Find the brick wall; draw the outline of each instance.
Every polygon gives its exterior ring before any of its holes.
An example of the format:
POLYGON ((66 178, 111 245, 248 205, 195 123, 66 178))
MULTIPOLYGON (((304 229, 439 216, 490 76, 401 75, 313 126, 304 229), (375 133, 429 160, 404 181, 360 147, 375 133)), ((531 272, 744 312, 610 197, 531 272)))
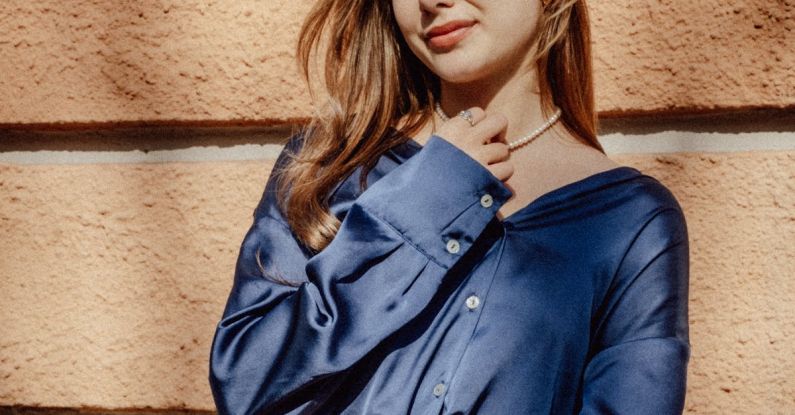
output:
MULTIPOLYGON (((207 380, 207 361, 212 335, 229 290, 237 252, 273 162, 290 130, 310 114, 309 100, 294 66, 292 49, 301 19, 312 2, 83 1, 63 2, 10 0, 0 4, 0 286, 4 298, 0 304, 0 407, 47 407, 60 414, 86 407, 105 411, 135 409, 209 411, 213 408, 207 380)), ((795 71, 795 34, 795 2, 782 0, 640 2, 591 2, 598 104, 603 120, 601 139, 612 158, 655 176, 671 188, 686 211, 691 238, 691 344, 687 413, 795 414, 795 249, 795 71)))

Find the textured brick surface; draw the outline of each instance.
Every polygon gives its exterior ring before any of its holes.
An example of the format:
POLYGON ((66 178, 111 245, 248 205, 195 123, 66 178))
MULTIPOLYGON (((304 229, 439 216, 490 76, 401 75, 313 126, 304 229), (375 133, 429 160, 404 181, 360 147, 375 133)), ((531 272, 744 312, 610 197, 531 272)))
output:
MULTIPOLYGON (((313 2, 241 1, 201 2, 195 0, 119 2, 107 0, 39 1, 8 0, 0 3, 0 124, 126 122, 234 122, 281 123, 310 115, 309 99, 294 66, 293 51, 300 23, 313 2)), ((795 58, 790 45, 795 44, 795 4, 792 0, 664 1, 643 0, 627 2, 589 1, 594 21, 595 64, 598 106, 603 115, 672 112, 692 112, 752 108, 792 108, 795 104, 795 58)))
POLYGON ((726 109, 743 109, 761 107, 777 108, 794 107, 795 100, 795 54, 791 45, 795 44, 795 0, 668 0, 641 0, 637 1, 589 1, 594 20, 595 40, 594 53, 598 105, 603 114, 633 114, 649 112, 697 112, 726 109))
POLYGON ((0 404, 75 407, 86 405, 104 408, 131 407, 178 408, 187 406, 209 409, 212 403, 207 384, 207 359, 215 320, 220 316, 232 278, 237 251, 271 166, 267 163, 225 163, 0 167, 0 291, 3 295, 0 317, 3 324, 0 346, 0 404))
MULTIPOLYGON (((214 326, 222 311, 231 282, 235 258, 271 165, 267 161, 122 165, 31 166, 0 166, 0 277, 2 335, 0 341, 0 405, 123 408, 189 408, 211 411, 212 403, 207 382, 207 359, 214 326)), ((660 179, 672 189, 685 209, 691 238, 691 335, 692 349, 687 407, 692 414, 782 414, 795 412, 795 304, 791 300, 795 287, 795 239, 795 152, 750 152, 730 154, 680 154, 613 157, 660 179)))
POLYGON ((114 122, 167 121, 289 120, 308 108, 308 96, 300 93, 302 86, 294 66, 293 50, 299 22, 312 2, 244 1, 140 1, 82 0, 66 2, 9 0, 0 2, 0 100, 0 123, 114 122))

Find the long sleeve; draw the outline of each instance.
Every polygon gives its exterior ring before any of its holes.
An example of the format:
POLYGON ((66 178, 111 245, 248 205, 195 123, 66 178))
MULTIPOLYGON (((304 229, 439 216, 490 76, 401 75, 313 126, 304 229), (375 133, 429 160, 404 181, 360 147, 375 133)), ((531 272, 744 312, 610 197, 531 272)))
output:
POLYGON ((272 201, 258 207, 254 222, 241 246, 231 291, 221 320, 217 326, 211 349, 209 381, 219 414, 273 413, 274 404, 281 408, 288 401, 309 402, 314 396, 301 396, 320 382, 349 368, 388 336, 407 324, 430 302, 447 272, 466 252, 512 193, 503 183, 475 160, 441 137, 434 135, 418 153, 379 179, 358 196, 346 214, 335 237, 327 247, 313 256, 307 256, 297 243, 286 224, 276 215, 272 201), (261 265, 279 276, 302 282, 298 287, 277 284, 264 278, 257 266, 257 251, 261 265), (481 203, 481 196, 492 195, 493 203, 481 203))
POLYGON ((581 414, 644 414, 665 415, 682 413, 685 399, 687 368, 690 352, 688 317, 689 258, 687 229, 683 215, 678 205, 659 210, 641 230, 626 253, 618 270, 594 337, 595 353, 587 365, 584 375, 584 388, 581 414))

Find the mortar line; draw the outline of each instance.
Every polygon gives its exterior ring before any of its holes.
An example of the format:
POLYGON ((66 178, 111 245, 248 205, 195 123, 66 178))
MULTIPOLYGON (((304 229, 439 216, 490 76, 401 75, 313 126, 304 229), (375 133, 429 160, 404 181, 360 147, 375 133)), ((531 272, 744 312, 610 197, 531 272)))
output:
MULTIPOLYGON (((198 162, 262 160, 274 160, 282 150, 283 144, 240 144, 226 147, 212 146, 193 146, 184 148, 144 151, 140 150, 108 151, 43 150, 21 151, 0 151, 0 164, 25 165, 58 164, 104 164, 198 162)), ((634 134, 612 133, 600 136, 600 141, 608 155, 627 154, 694 153, 768 151, 795 151, 795 132, 727 133, 710 133, 679 131, 667 131, 640 135, 634 134)))

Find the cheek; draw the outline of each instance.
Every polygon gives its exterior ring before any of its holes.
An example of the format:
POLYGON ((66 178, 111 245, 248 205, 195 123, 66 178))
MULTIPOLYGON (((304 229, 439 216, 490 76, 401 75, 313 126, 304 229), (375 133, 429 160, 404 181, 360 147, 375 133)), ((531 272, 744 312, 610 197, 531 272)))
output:
POLYGON ((411 38, 407 38, 406 41, 410 52, 421 62, 427 67, 430 68, 432 67, 432 63, 429 56, 424 43, 421 39, 417 39, 415 36, 411 38))
POLYGON ((415 2, 410 2, 403 0, 395 0, 393 3, 394 16, 400 31, 400 34, 408 45, 412 53, 424 61, 424 42, 421 31, 418 28, 421 17, 418 10, 415 2))
POLYGON ((496 52, 512 54, 527 51, 531 46, 530 42, 538 26, 537 21, 539 16, 530 10, 523 8, 518 9, 516 13, 502 15, 494 19, 490 19, 488 23, 488 27, 484 27, 484 40, 486 47, 496 52))
POLYGON ((404 37, 408 38, 419 20, 419 16, 414 16, 415 14, 410 6, 408 1, 404 0, 393 0, 392 5, 393 13, 396 21, 404 37))

